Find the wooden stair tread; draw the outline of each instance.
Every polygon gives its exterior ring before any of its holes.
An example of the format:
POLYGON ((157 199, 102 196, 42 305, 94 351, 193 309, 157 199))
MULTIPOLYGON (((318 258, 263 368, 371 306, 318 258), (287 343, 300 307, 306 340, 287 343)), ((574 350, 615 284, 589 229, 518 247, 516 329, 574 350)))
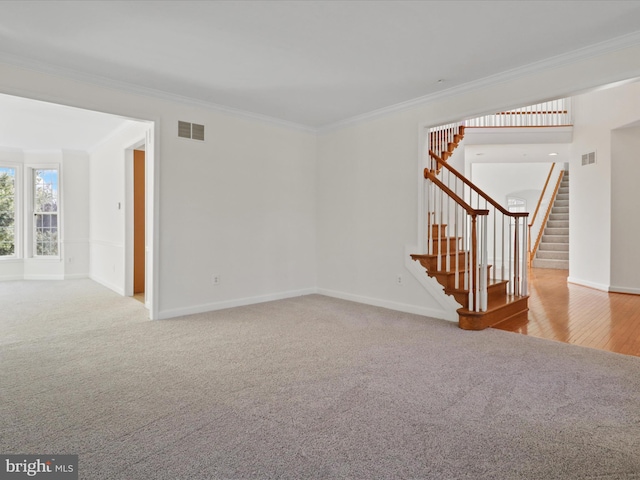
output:
POLYGON ((412 259, 416 260, 423 259, 432 259, 436 258, 440 256, 445 257, 448 255, 452 256, 469 253, 467 252, 469 251, 462 250, 458 250, 457 253, 454 249, 454 251, 447 252, 444 252, 440 254, 412 254, 410 255, 412 259))
POLYGON ((480 330, 491 327, 508 320, 518 317, 523 317, 528 311, 528 296, 520 296, 508 295, 504 297, 489 299, 486 312, 477 312, 471 311, 463 307, 457 310, 459 317, 459 324, 460 328, 468 330, 480 330))
MULTIPOLYGON (((487 287, 488 289, 492 287, 495 288, 499 287, 499 286, 508 284, 508 280, 489 279, 489 281, 487 287)), ((469 289, 449 289, 445 288, 446 293, 452 293, 450 294, 459 293, 469 293, 469 289)))

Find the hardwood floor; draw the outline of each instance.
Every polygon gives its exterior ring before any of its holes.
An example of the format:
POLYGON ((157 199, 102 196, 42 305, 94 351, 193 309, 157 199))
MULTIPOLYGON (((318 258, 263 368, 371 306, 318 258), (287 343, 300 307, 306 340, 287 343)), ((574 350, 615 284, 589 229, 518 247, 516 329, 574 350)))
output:
POLYGON ((531 269, 528 323, 504 322, 494 328, 557 341, 629 355, 640 356, 640 295, 609 293, 573 284, 567 283, 568 270, 531 269))

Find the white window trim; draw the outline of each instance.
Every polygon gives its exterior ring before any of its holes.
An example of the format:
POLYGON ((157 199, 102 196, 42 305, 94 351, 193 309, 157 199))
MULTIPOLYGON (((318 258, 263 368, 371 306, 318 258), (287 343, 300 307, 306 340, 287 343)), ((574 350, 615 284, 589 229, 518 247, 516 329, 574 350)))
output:
POLYGON ((63 203, 63 173, 60 163, 41 163, 37 164, 26 164, 24 167, 24 202, 27 210, 28 220, 24 222, 24 258, 40 261, 60 261, 64 258, 63 251, 64 240, 63 203), (58 255, 36 255, 35 251, 34 230, 34 171, 40 169, 57 169, 58 175, 58 255))

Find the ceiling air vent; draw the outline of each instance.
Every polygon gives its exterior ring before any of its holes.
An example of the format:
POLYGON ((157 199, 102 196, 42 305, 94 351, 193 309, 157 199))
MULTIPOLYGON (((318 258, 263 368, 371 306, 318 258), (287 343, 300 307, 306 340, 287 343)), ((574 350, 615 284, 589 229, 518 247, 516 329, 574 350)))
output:
POLYGON ((204 125, 180 121, 178 123, 178 135, 179 137, 197 140, 204 141, 204 125))
POLYGON ((582 166, 590 165, 596 163, 596 153, 594 152, 590 152, 590 153, 582 155, 582 166))

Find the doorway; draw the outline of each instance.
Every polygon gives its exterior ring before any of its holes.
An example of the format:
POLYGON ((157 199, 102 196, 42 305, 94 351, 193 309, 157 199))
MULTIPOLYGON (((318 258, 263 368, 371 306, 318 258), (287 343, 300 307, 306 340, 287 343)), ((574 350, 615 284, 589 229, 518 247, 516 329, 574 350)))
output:
POLYGON ((142 138, 124 148, 125 194, 125 215, 124 219, 125 241, 124 272, 124 294, 142 302, 149 311, 150 320, 157 319, 157 306, 154 294, 157 290, 157 278, 154 266, 157 261, 154 246, 157 240, 157 206, 155 200, 158 196, 155 163, 154 129, 151 125, 142 138))
POLYGON ((145 272, 146 268, 145 255, 145 156, 144 150, 134 149, 133 154, 133 295, 135 299, 145 303, 145 272))

